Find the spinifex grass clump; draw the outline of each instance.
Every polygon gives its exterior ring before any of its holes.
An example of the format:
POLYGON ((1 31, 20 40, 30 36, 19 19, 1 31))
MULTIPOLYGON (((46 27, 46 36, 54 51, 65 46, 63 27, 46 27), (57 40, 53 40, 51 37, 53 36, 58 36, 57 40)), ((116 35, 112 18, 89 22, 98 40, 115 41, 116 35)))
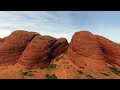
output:
POLYGON ((119 75, 120 77, 120 71, 118 70, 116 69, 118 68, 113 67, 109 67, 111 71, 117 75, 119 75))
POLYGON ((36 71, 24 71, 20 70, 20 74, 21 74, 23 79, 24 78, 27 76, 31 77, 34 76, 34 72, 36 71))
POLYGON ((80 70, 78 70, 76 71, 80 74, 82 74, 84 73, 80 70))
POLYGON ((57 65, 55 64, 50 64, 47 66, 39 69, 45 69, 52 70, 56 69, 57 65))
POLYGON ((95 79, 93 76, 89 75, 85 76, 88 78, 86 79, 95 79))
POLYGON ((46 79, 57 79, 56 75, 54 74, 51 75, 47 74, 46 75, 46 79))
POLYGON ((100 73, 106 76, 111 76, 107 73, 100 73))

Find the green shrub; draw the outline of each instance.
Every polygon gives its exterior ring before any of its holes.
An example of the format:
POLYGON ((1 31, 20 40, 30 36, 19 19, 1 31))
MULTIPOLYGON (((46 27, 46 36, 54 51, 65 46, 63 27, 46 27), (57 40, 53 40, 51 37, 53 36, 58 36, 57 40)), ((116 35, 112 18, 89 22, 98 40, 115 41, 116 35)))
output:
POLYGON ((120 75, 120 71, 119 71, 114 67, 109 67, 111 71, 117 75, 120 75))
POLYGON ((47 74, 46 75, 46 79, 57 79, 56 75, 54 74, 51 75, 47 74))
POLYGON ((25 78, 27 76, 31 76, 29 77, 34 76, 34 73, 36 71, 24 71, 20 70, 20 72, 22 76, 22 78, 25 78))
POLYGON ((78 74, 74 74, 76 75, 72 78, 75 79, 80 79, 80 76, 78 74))
POLYGON ((90 75, 85 76, 89 79, 96 79, 90 75))
POLYGON ((55 64, 51 64, 47 66, 49 67, 47 68, 51 69, 55 69, 57 65, 55 64))
POLYGON ((34 72, 32 71, 28 71, 27 74, 27 76, 31 76, 29 77, 34 76, 34 72))
POLYGON ((112 71, 116 71, 118 70, 114 67, 109 67, 112 71))
POLYGON ((100 73, 107 76, 111 76, 107 73, 100 73))
POLYGON ((39 68, 41 69, 45 69, 52 70, 56 69, 56 66, 58 65, 54 64, 50 64, 47 66, 39 68))
POLYGON ((82 74, 84 73, 80 70, 78 70, 76 71, 80 74, 82 74))

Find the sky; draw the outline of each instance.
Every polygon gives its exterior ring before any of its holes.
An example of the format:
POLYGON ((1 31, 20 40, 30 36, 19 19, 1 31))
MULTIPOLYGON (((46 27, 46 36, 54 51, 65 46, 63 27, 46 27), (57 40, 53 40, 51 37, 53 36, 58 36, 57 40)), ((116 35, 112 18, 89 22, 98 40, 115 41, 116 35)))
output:
POLYGON ((120 11, 0 11, 0 38, 6 37, 6 36, 10 35, 13 31, 18 30, 24 30, 37 32, 41 34, 42 35, 49 35, 57 38, 64 37, 70 42, 71 39, 75 32, 77 32, 83 30, 89 31, 95 34, 101 35, 113 41, 120 43, 120 11))

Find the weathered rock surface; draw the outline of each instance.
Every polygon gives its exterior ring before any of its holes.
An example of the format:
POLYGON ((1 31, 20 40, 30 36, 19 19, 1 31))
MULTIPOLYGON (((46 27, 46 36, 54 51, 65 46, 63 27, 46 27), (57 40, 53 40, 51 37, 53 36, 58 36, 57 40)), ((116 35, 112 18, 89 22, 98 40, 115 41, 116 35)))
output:
POLYGON ((28 44, 34 37, 35 36, 39 34, 34 32, 29 32, 20 30, 16 30, 18 31, 15 31, 12 33, 6 38, 2 39, 2 41, 0 45, 0 65, 3 64, 5 65, 14 64, 17 62, 21 55, 24 50, 28 44))
POLYGON ((62 53, 66 52, 69 46, 68 42, 66 38, 59 38, 55 43, 53 47, 54 47, 53 51, 52 52, 52 57, 56 57, 60 55, 62 53))
POLYGON ((66 52, 68 45, 68 44, 66 39, 62 39, 62 38, 57 40, 57 39, 50 36, 42 36, 38 35, 40 36, 35 36, 33 40, 29 43, 22 55, 19 61, 19 63, 25 67, 27 69, 31 69, 41 67, 47 66, 50 62, 52 59, 61 54, 65 52, 66 52))
POLYGON ((101 48, 103 53, 104 53, 104 57, 106 58, 106 62, 112 65, 113 66, 118 67, 120 70, 120 44, 118 44, 109 40, 104 37, 97 35, 96 34, 96 38, 101 48))
POLYGON ((105 60, 104 55, 100 46, 96 39, 96 37, 91 33, 87 31, 79 31, 81 32, 76 32, 73 36, 71 41, 70 44, 67 54, 67 57, 76 65, 80 68, 83 68, 84 70, 88 70, 103 71, 107 71, 108 69, 107 65, 106 64, 106 58, 105 60))

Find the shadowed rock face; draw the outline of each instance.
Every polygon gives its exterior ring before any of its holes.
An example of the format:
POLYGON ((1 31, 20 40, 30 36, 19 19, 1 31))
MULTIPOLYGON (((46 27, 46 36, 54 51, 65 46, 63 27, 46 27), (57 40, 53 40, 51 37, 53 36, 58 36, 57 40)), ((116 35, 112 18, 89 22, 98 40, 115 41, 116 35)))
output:
POLYGON ((53 47, 55 48, 53 49, 51 55, 52 53, 52 57, 56 57, 60 55, 62 53, 66 52, 69 46, 68 42, 66 38, 60 38, 54 43, 53 47))
POLYGON ((34 37, 35 36, 39 34, 34 32, 29 32, 20 30, 16 30, 18 31, 15 31, 12 33, 6 38, 4 38, 4 39, 0 45, 0 65, 3 64, 9 65, 10 64, 15 64, 17 62, 21 55, 24 50, 28 44, 34 37))
POLYGON ((43 67, 49 64, 50 63, 52 59, 61 54, 65 52, 66 52, 68 45, 67 40, 64 38, 58 39, 57 41, 57 39, 50 36, 36 36, 28 45, 22 55, 19 61, 19 63, 25 67, 27 69, 31 69, 41 67, 43 67))
POLYGON ((73 36, 71 41, 70 44, 67 54, 68 58, 75 64, 80 68, 83 68, 85 70, 89 70, 89 69, 97 71, 107 71, 108 69, 106 63, 106 58, 105 60, 104 55, 100 46, 96 39, 96 37, 91 33, 87 31, 79 31, 81 32, 76 32, 73 36))
POLYGON ((120 45, 105 38, 101 36, 97 35, 96 34, 96 38, 101 48, 103 53, 104 53, 104 57, 106 58, 106 62, 112 65, 113 66, 118 67, 120 70, 120 45))
POLYGON ((49 36, 36 36, 28 45, 22 55, 19 61, 20 64, 24 66, 24 67, 28 69, 41 67, 49 64, 49 63, 51 59, 52 58, 49 58, 51 52, 53 48, 53 46, 52 48, 53 44, 58 40, 54 38, 49 36))

